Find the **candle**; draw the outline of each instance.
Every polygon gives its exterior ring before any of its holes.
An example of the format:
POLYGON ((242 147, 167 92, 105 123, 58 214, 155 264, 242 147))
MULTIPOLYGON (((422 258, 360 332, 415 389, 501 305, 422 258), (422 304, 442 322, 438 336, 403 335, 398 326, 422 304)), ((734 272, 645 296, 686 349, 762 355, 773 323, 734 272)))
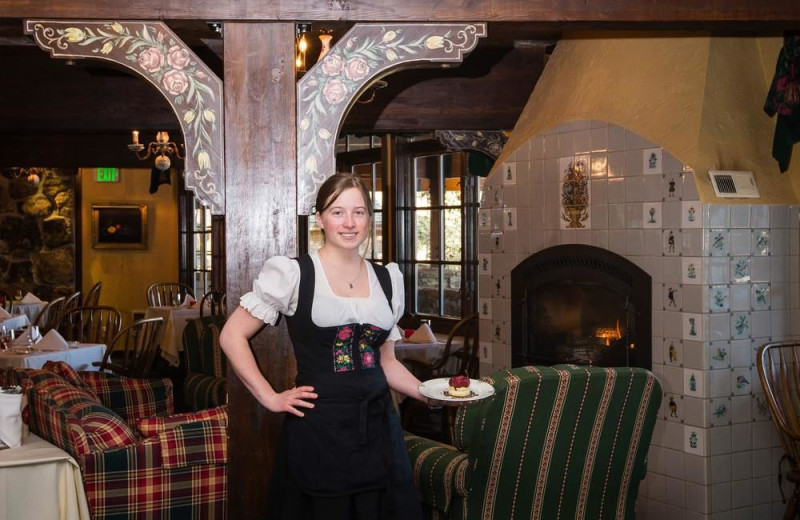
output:
POLYGON ((139 138, 138 140, 139 132, 138 130, 132 130, 132 144, 139 144, 139 138))

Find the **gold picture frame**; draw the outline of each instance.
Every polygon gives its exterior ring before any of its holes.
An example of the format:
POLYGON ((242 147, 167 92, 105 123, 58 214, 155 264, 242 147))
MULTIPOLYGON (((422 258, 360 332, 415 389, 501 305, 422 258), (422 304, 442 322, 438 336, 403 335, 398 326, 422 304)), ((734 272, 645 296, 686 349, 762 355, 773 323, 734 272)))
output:
POLYGON ((148 221, 146 204, 92 204, 92 248, 97 249, 147 249, 148 221))

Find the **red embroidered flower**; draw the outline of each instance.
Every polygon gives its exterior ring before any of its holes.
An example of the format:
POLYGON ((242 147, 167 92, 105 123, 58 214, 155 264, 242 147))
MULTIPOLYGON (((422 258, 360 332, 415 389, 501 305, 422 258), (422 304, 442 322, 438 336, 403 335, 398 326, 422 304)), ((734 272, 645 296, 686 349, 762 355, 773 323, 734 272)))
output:
POLYGON ((341 329, 338 333, 337 337, 338 339, 343 340, 350 338, 352 335, 353 330, 349 327, 346 327, 341 329))

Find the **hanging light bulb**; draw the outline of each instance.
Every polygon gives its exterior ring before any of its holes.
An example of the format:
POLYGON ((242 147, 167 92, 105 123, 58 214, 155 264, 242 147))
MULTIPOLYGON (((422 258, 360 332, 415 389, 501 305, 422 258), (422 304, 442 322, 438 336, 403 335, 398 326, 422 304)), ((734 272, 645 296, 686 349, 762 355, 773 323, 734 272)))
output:
POLYGON ((306 72, 306 53, 308 49, 308 41, 306 37, 307 33, 311 30, 311 23, 300 23, 296 25, 296 48, 297 52, 295 64, 297 72, 306 72))

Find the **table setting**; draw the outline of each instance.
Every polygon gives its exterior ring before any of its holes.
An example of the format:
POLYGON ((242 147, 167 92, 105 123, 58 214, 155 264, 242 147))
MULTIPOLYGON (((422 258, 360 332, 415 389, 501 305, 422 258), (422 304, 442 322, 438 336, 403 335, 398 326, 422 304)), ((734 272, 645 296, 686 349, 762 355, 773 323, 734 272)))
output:
POLYGON ((173 301, 174 306, 165 306, 149 307, 145 313, 145 319, 161 317, 165 320, 162 328, 160 346, 160 354, 171 366, 178 366, 180 362, 180 353, 183 349, 182 339, 183 331, 189 321, 200 316, 200 303, 188 294, 182 302, 179 298, 173 301))
POLYGON ((14 316, 25 315, 30 322, 33 322, 36 316, 39 312, 47 303, 30 292, 28 292, 23 296, 20 290, 12 301, 11 314, 14 316))
POLYGON ((19 335, 14 329, 8 330, 0 327, 0 367, 42 368, 47 361, 64 361, 77 370, 98 370, 91 364, 101 361, 107 347, 103 344, 95 344, 72 342, 66 341, 57 330, 51 330, 42 337, 37 326, 30 326, 21 331, 19 335))

